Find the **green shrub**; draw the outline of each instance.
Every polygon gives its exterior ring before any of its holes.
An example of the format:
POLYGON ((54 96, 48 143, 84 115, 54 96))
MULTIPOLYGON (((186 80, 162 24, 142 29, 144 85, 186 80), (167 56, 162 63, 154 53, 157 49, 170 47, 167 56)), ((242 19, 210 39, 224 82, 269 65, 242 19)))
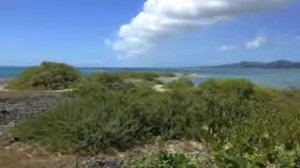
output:
POLYGON ((80 152, 82 151, 91 153, 95 153, 102 149, 106 149, 110 147, 122 148, 132 143, 132 141, 137 137, 139 123, 133 119, 132 115, 128 114, 123 104, 128 101, 123 98, 111 95, 109 98, 114 99, 114 101, 107 101, 99 102, 95 101, 91 98, 72 100, 72 101, 53 110, 46 114, 24 122, 12 132, 23 141, 29 141, 33 140, 50 147, 53 149, 57 148, 60 149, 73 152, 80 152))
POLYGON ((161 77, 174 77, 175 75, 176 74, 165 72, 121 72, 119 73, 115 73, 115 75, 117 75, 122 78, 125 79, 140 79, 146 81, 154 81, 158 78, 161 77))
POLYGON ((298 128, 300 112, 292 111, 284 108, 279 110, 276 104, 268 104, 271 106, 267 106, 268 111, 262 111, 261 114, 253 116, 253 118, 232 128, 227 130, 227 136, 222 139, 216 144, 220 145, 214 149, 218 151, 218 158, 221 165, 239 165, 239 167, 245 167, 249 165, 253 167, 263 167, 272 165, 275 167, 290 167, 288 168, 296 167, 296 164, 300 157, 299 142, 299 128, 298 128))
POLYGON ((117 72, 113 73, 97 73, 92 76, 101 76, 101 74, 103 75, 112 77, 121 79, 125 80, 123 79, 139 79, 147 81, 152 81, 159 77, 165 75, 162 73, 158 73, 142 72, 117 72))
POLYGON ((205 127, 206 128, 202 135, 206 135, 206 139, 210 142, 214 150, 218 151, 217 157, 221 166, 238 167, 255 167, 266 166, 269 164, 282 167, 291 167, 296 164, 297 159, 299 159, 299 154, 297 147, 300 141, 299 137, 300 131, 297 127, 299 124, 300 111, 287 105, 281 100, 278 94, 268 89, 258 87, 247 81, 243 80, 237 81, 209 81, 199 87, 197 91, 200 100, 197 102, 202 102, 201 108, 205 109, 199 116, 204 119, 205 127), (278 146, 281 150, 278 153, 278 146))
POLYGON ((100 73, 96 73, 83 79, 75 85, 75 90, 74 94, 78 96, 100 96, 104 93, 101 92, 110 91, 124 91, 133 85, 130 83, 126 83, 118 74, 100 73))
POLYGON ((173 153, 161 152, 153 156, 146 156, 148 157, 142 156, 143 157, 138 156, 128 162, 126 162, 121 166, 124 168, 196 168, 200 165, 197 166, 197 163, 191 159, 187 157, 183 154, 173 153))
POLYGON ((127 91, 122 92, 110 91, 104 91, 99 94, 93 94, 93 96, 76 97, 68 103, 60 106, 43 115, 19 124, 13 131, 14 135, 24 141, 36 141, 54 148, 75 151, 97 152, 112 147, 120 149, 128 148, 138 142, 146 142, 160 135, 164 139, 178 139, 185 136, 185 130, 190 129, 188 121, 190 117, 186 117, 185 110, 188 104, 182 104, 179 99, 174 101, 171 96, 160 93, 155 93, 145 92, 136 88, 135 92, 127 91))
MULTIPOLYGON (((13 129, 13 134, 22 141, 37 142, 48 146, 52 148, 70 151, 81 151, 95 153, 113 147, 119 149, 126 149, 138 143, 146 143, 158 137, 163 140, 176 139, 186 139, 199 141, 206 140, 214 152, 220 167, 264 167, 270 165, 274 165, 278 167, 293 167, 300 158, 299 152, 300 136, 300 107, 286 103, 278 92, 268 89, 259 87, 246 80, 208 81, 199 86, 194 87, 187 83, 180 81, 169 87, 170 91, 163 93, 156 92, 151 88, 124 81, 122 77, 108 74, 97 74, 86 79, 77 86, 70 102, 62 105, 42 115, 19 124, 13 129)), ((142 159, 141 165, 152 161, 142 159)))
MULTIPOLYGON (((208 133, 213 137, 218 136, 222 136, 224 128, 230 128, 243 122, 247 122, 248 118, 249 120, 253 114, 258 113, 263 109, 259 108, 269 101, 262 101, 268 98, 267 100, 271 100, 272 98, 267 91, 257 90, 255 85, 248 81, 244 80, 237 80, 217 81, 211 80, 201 85, 196 89, 197 99, 195 103, 196 108, 198 107, 202 112, 198 115, 203 115, 200 117, 206 119, 204 122, 208 129, 208 133)), ((224 133, 225 135, 228 133, 224 133)))
POLYGON ((134 73, 130 72, 132 73, 120 73, 120 74, 123 78, 140 79, 147 81, 153 81, 157 78, 161 76, 163 74, 157 73, 150 73, 144 72, 134 73))
POLYGON ((172 89, 176 91, 177 89, 184 88, 190 88, 195 85, 189 80, 185 78, 181 78, 177 80, 168 84, 167 83, 167 88, 168 88, 172 89))
POLYGON ((186 97, 193 98, 194 92, 195 90, 194 85, 189 79, 185 78, 181 78, 177 80, 170 83, 166 84, 166 89, 173 93, 174 94, 180 95, 186 97))
POLYGON ((50 90, 65 89, 69 88, 72 84, 80 79, 80 76, 78 72, 71 67, 67 65, 59 63, 45 62, 44 62, 38 67, 34 67, 27 70, 21 74, 14 80, 10 82, 9 87, 9 88, 19 90, 50 90))
POLYGON ((160 73, 138 73, 125 72, 121 73, 96 73, 89 76, 85 78, 75 86, 76 90, 75 94, 78 95, 94 95, 100 93, 100 95, 103 90, 120 91, 125 91, 130 89, 139 88, 143 88, 143 90, 152 90, 152 88, 157 81, 155 79, 160 76, 160 73))

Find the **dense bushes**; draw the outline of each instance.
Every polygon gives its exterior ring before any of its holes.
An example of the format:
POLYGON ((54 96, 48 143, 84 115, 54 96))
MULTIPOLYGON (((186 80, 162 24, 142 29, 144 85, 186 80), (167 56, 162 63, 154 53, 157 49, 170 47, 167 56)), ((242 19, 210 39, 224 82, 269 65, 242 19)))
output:
POLYGON ((98 78, 98 79, 103 77, 106 78, 116 78, 126 80, 134 79, 138 79, 146 81, 155 81, 157 78, 162 77, 172 77, 175 75, 171 73, 155 72, 119 72, 109 73, 103 72, 105 73, 96 73, 92 75, 92 78, 98 78))
POLYGON ((209 141, 213 149, 218 152, 216 156, 219 162, 222 166, 241 167, 257 167, 270 165, 274 165, 278 167, 293 167, 299 159, 299 151, 298 146, 300 141, 299 136, 300 131, 297 125, 299 125, 300 113, 299 109, 288 106, 286 106, 286 102, 279 98, 280 96, 270 90, 257 87, 246 81, 210 81, 200 86, 197 94, 201 97, 199 101, 203 103, 202 108, 203 112, 200 114, 208 114, 203 118, 207 119, 202 123, 207 126, 207 135, 206 140, 209 141))
POLYGON ((298 127, 300 123, 300 112, 298 108, 287 104, 281 98, 278 93, 268 89, 258 87, 247 80, 208 81, 201 85, 196 87, 185 81, 179 81, 168 86, 170 90, 164 93, 155 92, 151 87, 141 86, 134 83, 127 82, 122 78, 107 74, 98 74, 90 77, 78 85, 70 102, 60 106, 43 115, 19 124, 13 131, 14 135, 24 141, 38 142, 53 148, 71 151, 81 151, 95 153, 112 147, 120 149, 124 149, 141 142, 145 143, 159 137, 163 139, 189 139, 199 141, 203 140, 207 141, 215 152, 216 159, 221 167, 263 167, 269 165, 274 165, 278 167, 293 167, 299 159, 299 153, 300 131, 298 127))
POLYGON ((200 165, 197 164, 197 161, 195 161, 189 158, 183 154, 175 153, 161 152, 157 154, 152 156, 146 156, 148 157, 142 156, 138 156, 133 159, 128 161, 124 163, 122 167, 127 168, 198 168, 200 165))
POLYGON ((102 90, 101 94, 97 94, 93 93, 92 97, 83 95, 75 98, 70 102, 57 108, 46 114, 25 122, 18 126, 15 130, 15 135, 22 140, 33 140, 57 148, 74 151, 85 151, 93 153, 111 147, 122 149, 127 148, 139 141, 145 142, 152 139, 157 136, 161 136, 165 139, 181 138, 186 135, 185 130, 190 129, 184 125, 189 123, 186 117, 185 110, 187 104, 181 104, 180 100, 174 100, 169 96, 165 96, 161 93, 152 93, 135 88, 134 92, 126 91, 102 90))
POLYGON ((165 75, 162 73, 152 73, 144 72, 134 73, 128 72, 124 72, 122 73, 116 73, 116 75, 124 79, 140 79, 148 81, 154 81, 154 80, 162 75, 165 75))
POLYGON ((69 88, 72 84, 80 79, 80 76, 78 72, 71 67, 67 65, 59 63, 45 62, 43 62, 40 66, 31 68, 21 74, 14 80, 9 84, 9 88, 19 90, 51 90, 64 89, 69 88))

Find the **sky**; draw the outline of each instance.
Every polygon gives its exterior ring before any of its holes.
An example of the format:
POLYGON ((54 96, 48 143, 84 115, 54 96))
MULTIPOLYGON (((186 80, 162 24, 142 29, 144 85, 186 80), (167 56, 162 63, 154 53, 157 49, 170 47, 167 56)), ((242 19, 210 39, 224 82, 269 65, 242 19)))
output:
POLYGON ((294 61, 300 61, 300 0, 294 0, 167 0, 0 0, 0 66, 21 66, 36 65, 43 61, 51 61, 62 62, 83 67, 182 67, 224 64, 245 61, 258 61, 267 62, 282 59, 294 61))

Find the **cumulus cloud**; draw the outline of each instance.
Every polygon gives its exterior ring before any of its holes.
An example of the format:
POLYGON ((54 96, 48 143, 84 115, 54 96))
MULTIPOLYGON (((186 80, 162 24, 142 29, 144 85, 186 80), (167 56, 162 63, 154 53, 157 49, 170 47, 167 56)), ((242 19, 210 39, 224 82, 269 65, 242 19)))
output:
POLYGON ((111 45, 114 50, 129 55, 138 55, 146 52, 154 48, 157 41, 166 37, 179 33, 213 24, 242 15, 265 11, 283 6, 293 0, 146 0, 143 10, 128 23, 123 25, 119 28, 118 35, 111 45))
POLYGON ((254 40, 247 42, 246 41, 245 47, 248 48, 258 48, 267 43, 268 39, 265 37, 261 36, 257 36, 254 40))
POLYGON ((224 45, 220 47, 219 48, 220 51, 228 51, 242 49, 253 49, 262 47, 264 45, 270 41, 267 37, 263 36, 257 36, 252 40, 248 41, 242 44, 230 45, 224 45))

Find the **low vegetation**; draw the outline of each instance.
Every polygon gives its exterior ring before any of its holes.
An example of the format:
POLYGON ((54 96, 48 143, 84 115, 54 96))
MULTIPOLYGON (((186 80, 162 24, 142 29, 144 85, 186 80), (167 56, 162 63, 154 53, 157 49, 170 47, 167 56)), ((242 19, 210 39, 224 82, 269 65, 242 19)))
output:
MULTIPOLYGON (((163 93, 157 92, 147 85, 141 85, 134 82, 129 82, 119 75, 102 73, 90 76, 77 85, 75 90, 71 95, 70 101, 40 116, 30 119, 19 124, 12 131, 13 135, 22 141, 40 144, 56 150, 94 154, 112 148, 123 150, 141 143, 148 143, 158 138, 162 140, 180 140, 184 139, 208 142, 219 167, 231 167, 236 168, 273 166, 278 167, 295 167, 300 162, 300 108, 293 103, 288 103, 283 93, 257 86, 246 80, 208 81, 196 87, 184 79, 165 86, 169 89, 163 93)), ((190 160, 182 155, 164 153, 157 156, 146 158, 138 158, 126 164, 130 167, 192 167, 196 167, 190 160)))
POLYGON ((177 153, 160 152, 152 156, 136 156, 131 160, 128 161, 124 163, 122 167, 127 168, 198 168, 200 165, 197 164, 197 162, 183 154, 177 153))
POLYGON ((116 73, 113 75, 120 77, 118 78, 129 79, 139 79, 147 81, 153 81, 157 78, 161 76, 159 75, 167 75, 169 74, 153 73, 149 73, 141 72, 137 73, 127 72, 123 72, 121 73, 116 73))
POLYGON ((54 90, 65 89, 69 88, 72 84, 80 79, 80 75, 75 69, 70 66, 63 64, 59 63, 47 62, 43 62, 40 66, 31 68, 27 70, 21 74, 14 80, 10 82, 8 87, 11 89, 20 90, 54 90))

